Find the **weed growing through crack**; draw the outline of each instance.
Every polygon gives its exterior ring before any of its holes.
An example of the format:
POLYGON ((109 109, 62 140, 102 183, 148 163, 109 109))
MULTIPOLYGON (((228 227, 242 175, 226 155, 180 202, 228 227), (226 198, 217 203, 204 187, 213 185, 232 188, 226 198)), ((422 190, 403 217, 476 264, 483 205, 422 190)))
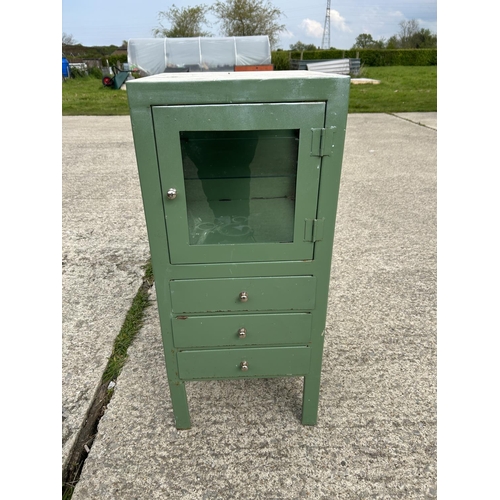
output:
POLYGON ((153 282, 153 276, 151 263, 149 261, 145 268, 145 272, 143 284, 138 291, 126 316, 124 322, 120 331, 114 342, 113 350, 103 374, 102 381, 105 383, 116 380, 122 369, 127 358, 127 352, 129 347, 142 326, 146 308, 150 305, 148 291, 153 282))

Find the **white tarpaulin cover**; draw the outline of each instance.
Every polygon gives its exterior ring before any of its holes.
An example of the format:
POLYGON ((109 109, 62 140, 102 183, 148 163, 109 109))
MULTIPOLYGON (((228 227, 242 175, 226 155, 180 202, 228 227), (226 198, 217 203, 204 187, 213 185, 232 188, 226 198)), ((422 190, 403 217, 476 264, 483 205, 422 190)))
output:
POLYGON ((247 66, 252 65, 271 65, 271 54, 268 36, 249 36, 247 37, 232 37, 216 38, 204 37, 182 38, 145 38, 129 39, 128 44, 128 63, 134 67, 150 75, 171 71, 232 71, 235 65, 247 66))

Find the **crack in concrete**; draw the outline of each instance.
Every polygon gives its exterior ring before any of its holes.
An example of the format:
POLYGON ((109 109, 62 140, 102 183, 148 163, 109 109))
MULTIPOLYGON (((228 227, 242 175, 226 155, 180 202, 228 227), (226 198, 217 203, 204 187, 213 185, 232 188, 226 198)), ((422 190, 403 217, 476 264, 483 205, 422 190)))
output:
MULTIPOLYGON (((83 422, 72 447, 69 453, 68 458, 62 472, 62 493, 63 499, 68 500, 70 499, 79 480, 85 462, 90 453, 94 440, 97 435, 99 422, 105 413, 108 405, 111 400, 114 393, 114 389, 108 389, 111 381, 101 381, 93 397, 83 422)), ((149 291, 153 285, 152 277, 146 272, 142 279, 142 283, 137 292, 136 297, 140 294, 145 294, 148 303, 150 299, 149 291)), ((147 306, 144 306, 143 313, 147 306)), ((133 303, 129 309, 133 307, 133 303)))
POLYGON ((393 116, 397 118, 419 126, 421 126, 428 129, 436 131, 438 130, 433 127, 431 127, 423 123, 414 121, 404 117, 397 115, 399 114, 393 113, 387 113, 388 115, 393 116))

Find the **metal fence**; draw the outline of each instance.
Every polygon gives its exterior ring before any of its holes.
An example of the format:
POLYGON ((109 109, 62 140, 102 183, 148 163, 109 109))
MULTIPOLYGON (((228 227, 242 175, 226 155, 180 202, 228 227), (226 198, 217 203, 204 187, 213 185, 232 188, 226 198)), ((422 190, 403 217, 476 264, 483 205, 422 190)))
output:
POLYGON ((290 62, 290 66, 292 70, 310 70, 330 73, 343 74, 350 74, 354 76, 359 76, 361 66, 360 59, 352 58, 346 59, 311 60, 300 60, 292 59, 290 62))

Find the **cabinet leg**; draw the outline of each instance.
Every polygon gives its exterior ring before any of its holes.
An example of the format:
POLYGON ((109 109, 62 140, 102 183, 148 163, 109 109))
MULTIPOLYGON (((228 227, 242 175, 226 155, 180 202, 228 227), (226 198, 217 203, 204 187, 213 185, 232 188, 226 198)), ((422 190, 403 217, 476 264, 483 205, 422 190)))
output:
POLYGON ((310 374, 304 377, 303 394, 302 417, 302 425, 316 425, 317 420, 320 386, 320 372, 318 375, 314 374, 310 374))
POLYGON ((185 382, 177 380, 170 383, 170 391, 176 428, 179 429, 188 429, 191 427, 189 410, 186 393, 185 382))

